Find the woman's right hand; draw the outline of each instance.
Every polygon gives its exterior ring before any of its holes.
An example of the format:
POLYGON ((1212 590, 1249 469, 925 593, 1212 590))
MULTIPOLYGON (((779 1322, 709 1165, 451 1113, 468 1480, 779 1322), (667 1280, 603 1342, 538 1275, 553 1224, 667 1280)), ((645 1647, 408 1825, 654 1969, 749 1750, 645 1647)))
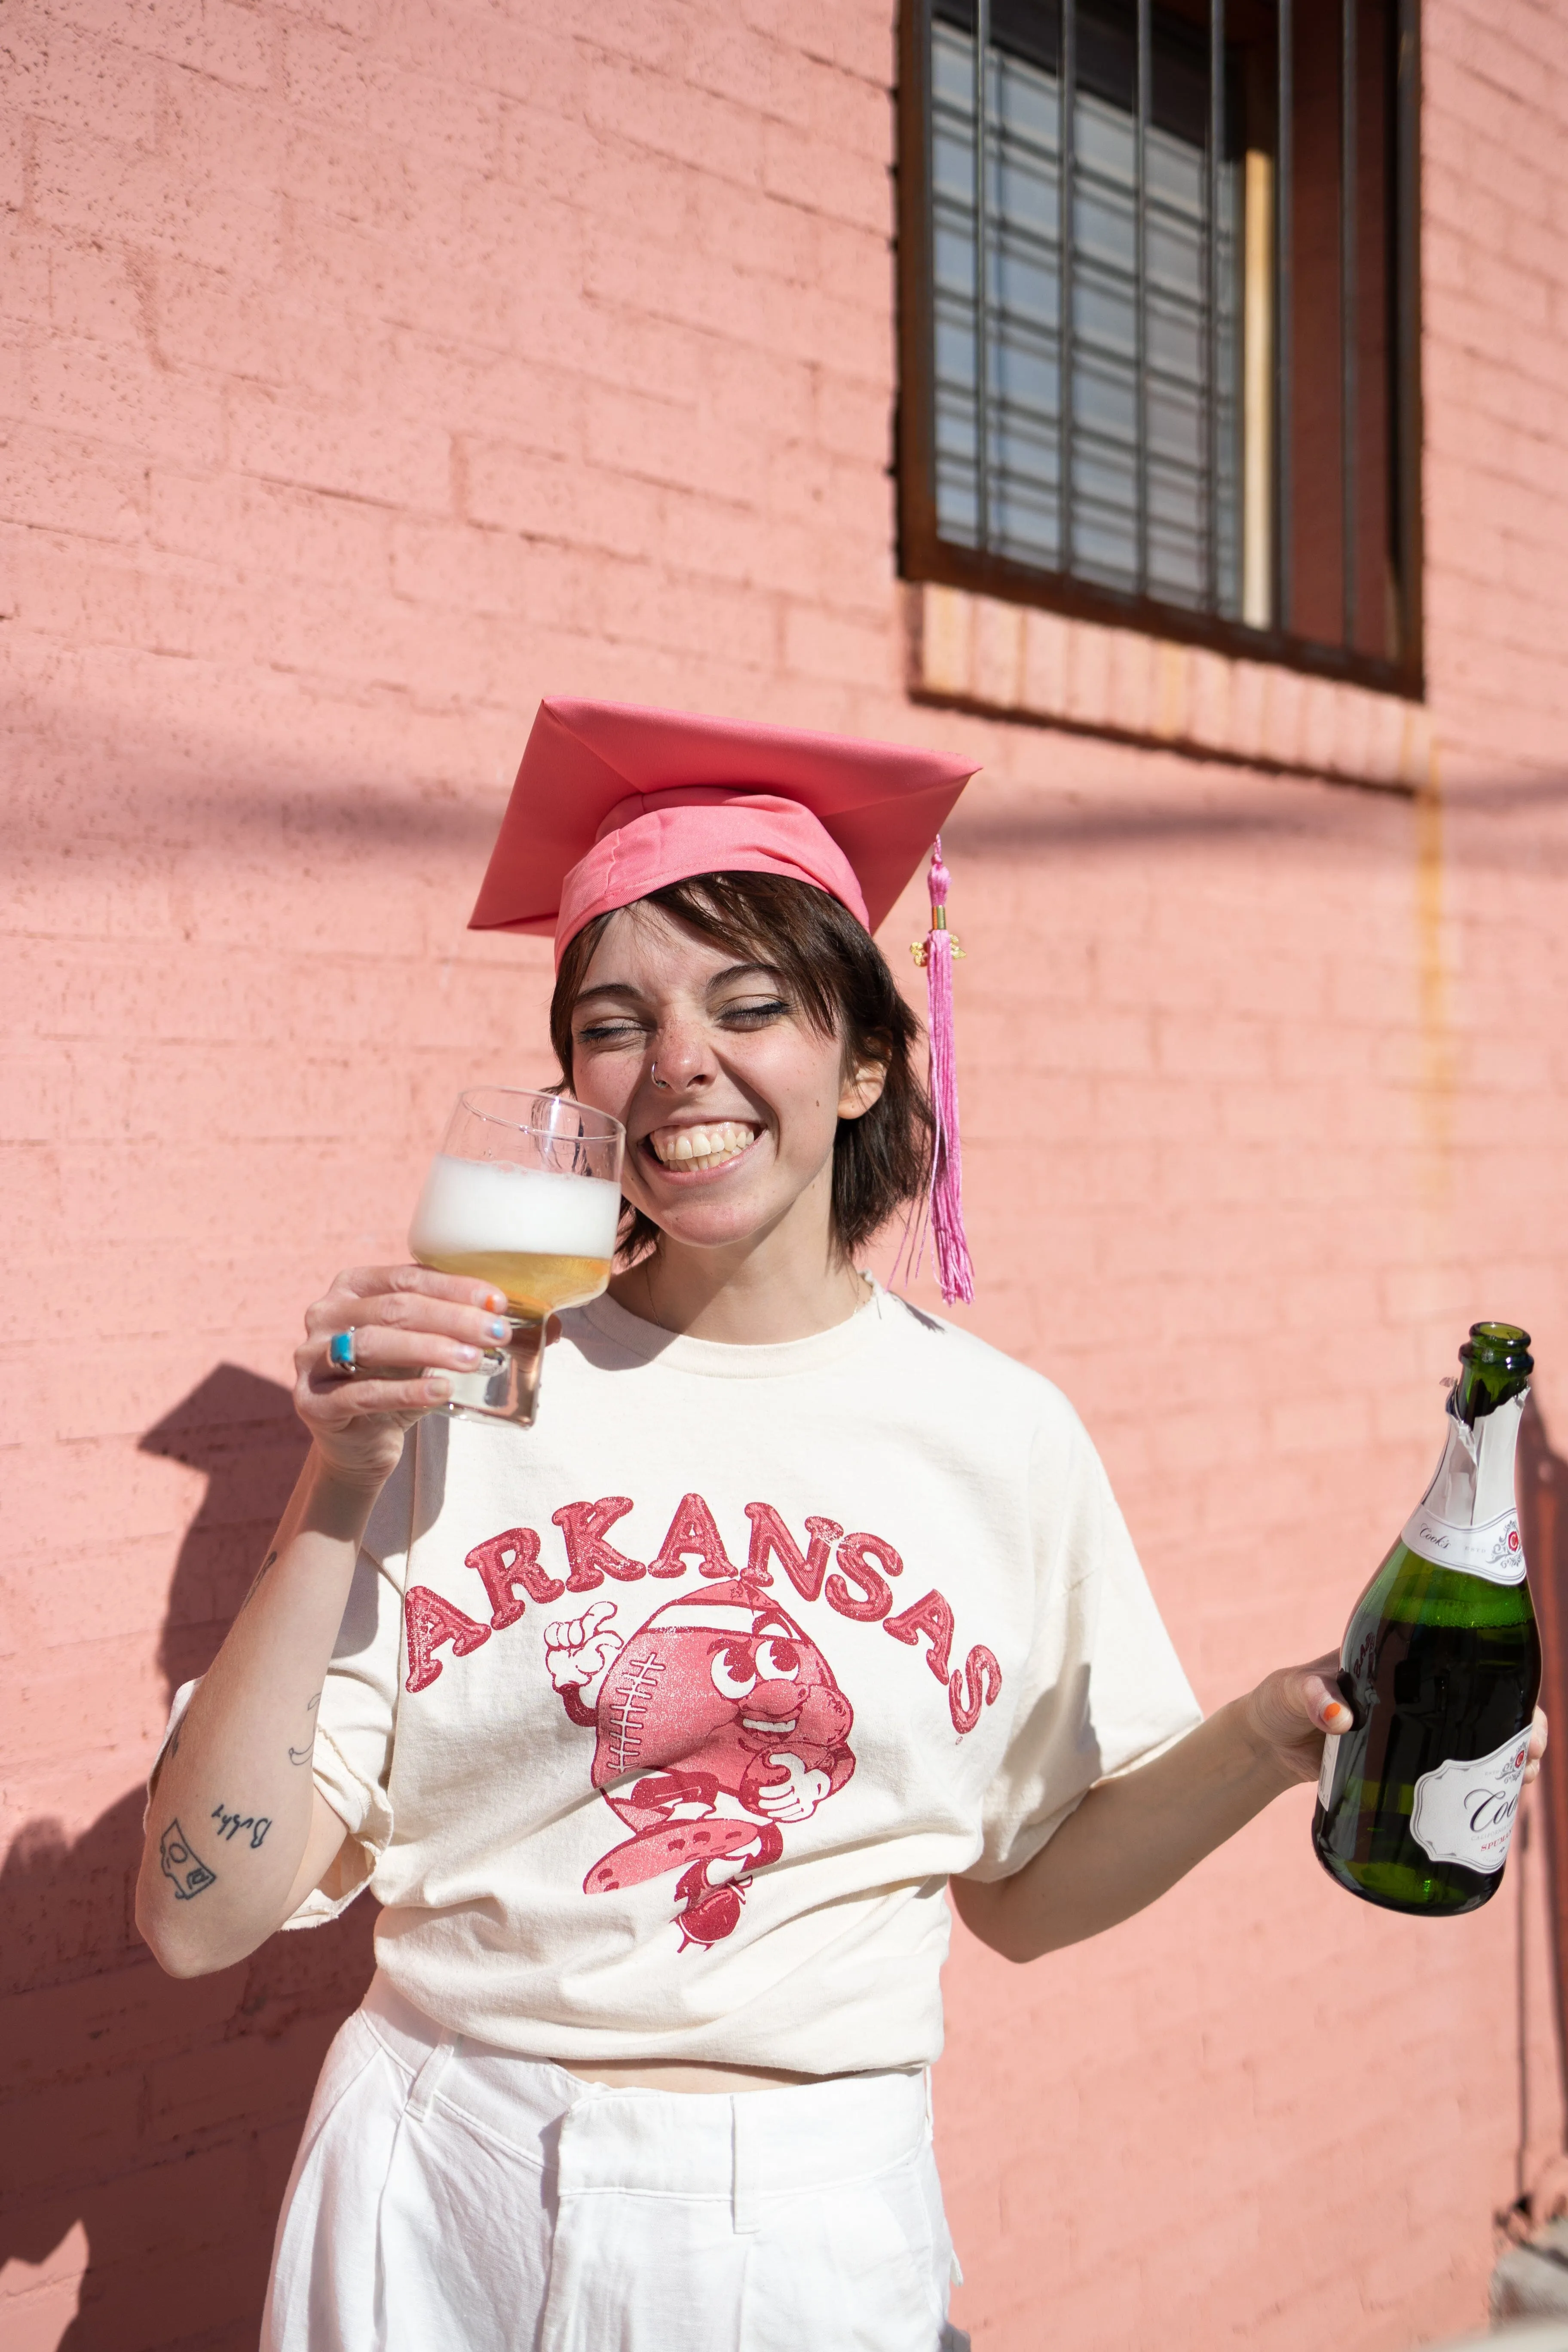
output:
POLYGON ((446 1372, 473 1370, 482 1354, 510 1337, 504 1295, 492 1286, 411 1265, 352 1269, 338 1275, 328 1293, 306 1310, 306 1338, 296 1352, 295 1405, 326 1465, 345 1479, 378 1485, 396 1467, 407 1428, 423 1414, 444 1404, 451 1393, 446 1372), (331 1338, 352 1329, 357 1370, 350 1376, 333 1369, 328 1354, 331 1338))

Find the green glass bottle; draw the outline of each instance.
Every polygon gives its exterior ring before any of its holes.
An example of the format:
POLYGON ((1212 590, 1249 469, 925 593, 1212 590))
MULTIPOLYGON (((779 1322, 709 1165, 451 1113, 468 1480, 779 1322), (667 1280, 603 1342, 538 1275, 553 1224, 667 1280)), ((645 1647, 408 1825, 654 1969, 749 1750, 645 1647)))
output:
POLYGON ((1427 1492, 1355 1607, 1343 1640, 1340 1688, 1355 1718, 1352 1729, 1327 1740, 1312 1830, 1315 1853, 1333 1878, 1363 1899, 1391 1909, 1440 1916, 1479 1909, 1500 1885, 1519 1801, 1542 1658, 1515 1507, 1512 1463, 1532 1362, 1526 1331, 1490 1321, 1473 1325, 1448 1402, 1446 1450, 1427 1492))

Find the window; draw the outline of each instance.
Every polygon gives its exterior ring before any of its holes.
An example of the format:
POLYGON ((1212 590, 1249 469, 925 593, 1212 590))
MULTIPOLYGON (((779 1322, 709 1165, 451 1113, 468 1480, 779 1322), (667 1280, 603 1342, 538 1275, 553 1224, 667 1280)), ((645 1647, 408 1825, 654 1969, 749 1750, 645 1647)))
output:
POLYGON ((1417 0, 906 0, 900 97, 900 550, 906 576, 956 583, 1411 693, 1420 691, 1416 223, 1417 0))

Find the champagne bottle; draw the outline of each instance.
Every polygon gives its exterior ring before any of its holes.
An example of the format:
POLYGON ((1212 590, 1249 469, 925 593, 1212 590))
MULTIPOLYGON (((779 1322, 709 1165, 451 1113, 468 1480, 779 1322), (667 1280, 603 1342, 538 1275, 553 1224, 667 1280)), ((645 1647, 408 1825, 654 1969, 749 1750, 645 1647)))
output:
POLYGON ((1340 1689, 1354 1717, 1352 1729, 1327 1738, 1313 1826, 1314 1851, 1332 1877, 1365 1900, 1395 1910, 1443 1916, 1479 1909, 1500 1885, 1521 1792, 1542 1662, 1514 1499, 1513 1465, 1519 1425, 1532 1365, 1526 1331, 1489 1321, 1473 1325, 1448 1401, 1447 1441, 1436 1475, 1354 1609, 1343 1640, 1340 1689))

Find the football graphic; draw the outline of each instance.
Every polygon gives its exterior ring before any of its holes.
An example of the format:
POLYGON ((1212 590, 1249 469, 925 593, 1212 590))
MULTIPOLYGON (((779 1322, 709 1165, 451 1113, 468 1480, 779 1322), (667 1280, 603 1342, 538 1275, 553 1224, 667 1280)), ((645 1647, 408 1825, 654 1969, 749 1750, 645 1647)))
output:
POLYGON ((751 1871, 777 1861, 784 1851, 783 1825, 806 1820, 855 1770, 848 1741, 854 1714, 816 1645, 761 1586, 738 1580, 715 1582, 664 1603, 626 1640, 614 1629, 615 1604, 599 1601, 581 1617, 545 1627, 546 1664, 571 1720, 597 1732, 591 1780, 632 1834, 597 1862, 584 1881, 586 1893, 612 1892, 676 1870, 681 1945, 711 1946, 734 1932, 751 1871))

